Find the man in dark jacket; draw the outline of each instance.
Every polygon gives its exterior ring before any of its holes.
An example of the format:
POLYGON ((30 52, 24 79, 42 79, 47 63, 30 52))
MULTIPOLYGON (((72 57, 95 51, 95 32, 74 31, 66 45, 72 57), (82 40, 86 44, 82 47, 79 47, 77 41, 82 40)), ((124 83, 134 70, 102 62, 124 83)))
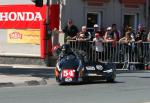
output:
POLYGON ((75 39, 78 32, 79 32, 77 27, 74 25, 73 26, 73 21, 70 19, 68 19, 67 26, 65 26, 65 28, 63 30, 64 34, 65 32, 65 36, 64 40, 65 42, 69 39, 75 39))

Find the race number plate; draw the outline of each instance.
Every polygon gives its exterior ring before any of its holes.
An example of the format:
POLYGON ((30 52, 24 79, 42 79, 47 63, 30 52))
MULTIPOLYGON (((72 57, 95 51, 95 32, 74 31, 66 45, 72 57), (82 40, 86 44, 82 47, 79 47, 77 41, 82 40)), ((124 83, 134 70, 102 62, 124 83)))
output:
POLYGON ((68 70, 63 70, 62 74, 64 78, 74 78, 75 74, 76 73, 72 70, 66 69, 68 70))

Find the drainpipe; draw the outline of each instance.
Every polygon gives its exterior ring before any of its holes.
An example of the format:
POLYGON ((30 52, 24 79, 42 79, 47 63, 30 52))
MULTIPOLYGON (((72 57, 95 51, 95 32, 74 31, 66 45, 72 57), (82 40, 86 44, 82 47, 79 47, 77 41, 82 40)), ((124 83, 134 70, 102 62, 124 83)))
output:
POLYGON ((116 10, 115 5, 115 0, 113 0, 113 23, 115 23, 115 14, 116 16, 115 11, 116 13, 115 8, 116 10))
POLYGON ((63 29, 62 28, 62 21, 61 23, 62 19, 62 13, 64 5, 65 0, 64 2, 64 0, 59 0, 60 10, 59 19, 60 17, 59 22, 59 30, 63 29))
POLYGON ((149 8, 150 4, 149 6, 149 0, 146 0, 146 29, 148 33, 149 29, 149 8))
POLYGON ((44 60, 46 65, 46 66, 50 66, 51 61, 50 60, 50 59, 52 55, 52 50, 51 52, 52 48, 52 39, 51 41, 52 35, 52 31, 50 29, 50 23, 51 21, 49 15, 50 17, 50 5, 54 4, 58 1, 56 0, 47 0, 46 5, 46 20, 45 24, 46 28, 45 26, 46 30, 45 33, 46 31, 46 40, 45 43, 46 41, 45 46, 46 51, 45 49, 46 53, 46 56, 44 60))

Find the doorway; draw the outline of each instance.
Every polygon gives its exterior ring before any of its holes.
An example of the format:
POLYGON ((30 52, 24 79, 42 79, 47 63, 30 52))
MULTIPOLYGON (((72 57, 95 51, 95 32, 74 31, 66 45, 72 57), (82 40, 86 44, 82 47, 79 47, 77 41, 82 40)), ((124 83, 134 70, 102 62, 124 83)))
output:
POLYGON ((93 32, 93 28, 94 24, 99 24, 97 25, 101 26, 101 13, 97 12, 88 12, 87 15, 87 27, 89 32, 93 32))
POLYGON ((124 15, 124 28, 128 26, 132 27, 134 31, 136 31, 137 25, 139 20, 138 15, 133 15, 135 14, 131 15, 124 15))

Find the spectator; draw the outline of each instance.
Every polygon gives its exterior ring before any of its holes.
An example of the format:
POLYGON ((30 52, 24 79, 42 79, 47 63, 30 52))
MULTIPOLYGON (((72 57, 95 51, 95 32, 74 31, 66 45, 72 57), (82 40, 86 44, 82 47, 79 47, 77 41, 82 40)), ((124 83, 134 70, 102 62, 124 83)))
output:
POLYGON ((96 56, 97 54, 96 58, 97 57, 96 59, 97 63, 99 59, 103 60, 102 59, 103 54, 102 54, 104 50, 103 45, 104 40, 102 34, 96 33, 95 35, 95 39, 94 37, 93 41, 95 45, 96 56))
POLYGON ((118 41, 121 43, 129 44, 130 46, 130 42, 131 43, 135 42, 135 34, 132 29, 132 27, 127 27, 129 28, 126 28, 125 36, 118 41))
POLYGON ((82 26, 82 30, 78 35, 76 39, 79 41, 86 41, 91 39, 91 35, 90 32, 87 31, 87 27, 86 26, 82 26))
POLYGON ((108 54, 108 59, 109 61, 113 59, 116 54, 115 50, 116 51, 115 45, 116 47, 116 36, 114 32, 113 34, 112 27, 108 27, 106 32, 104 36, 104 41, 108 43, 104 44, 106 45, 104 46, 109 49, 106 50, 106 54, 108 54), (112 53, 112 51, 113 51, 113 52, 112 53))
POLYGON ((138 58, 139 61, 144 62, 147 54, 147 50, 146 49, 148 45, 142 42, 148 41, 147 40, 147 36, 145 28, 144 29, 143 25, 140 24, 138 27, 138 29, 135 40, 137 41, 135 42, 138 42, 137 46, 137 50, 136 50, 138 58))
POLYGON ((134 58, 132 57, 135 57, 135 42, 134 44, 135 40, 132 33, 130 29, 132 28, 129 28, 125 34, 125 36, 118 41, 124 45, 121 45, 121 54, 124 55, 125 62, 126 61, 130 62, 127 60, 133 61, 134 58), (129 56, 131 58, 128 58, 128 54, 129 56))
POLYGON ((64 29, 63 30, 63 31, 65 34, 65 39, 64 37, 65 41, 64 39, 65 43, 68 39, 75 39, 78 32, 79 32, 77 27, 74 25, 72 20, 70 19, 68 19, 67 26, 66 25, 64 29))
POLYGON ((132 38, 131 39, 131 34, 128 30, 125 34, 125 36, 119 40, 120 43, 129 44, 131 42, 132 38))
MULTIPOLYGON (((150 31, 150 29, 147 37, 147 41, 150 42, 150 31)), ((147 58, 149 60, 150 62, 150 58, 149 59, 148 57, 150 57, 150 53, 149 51, 148 51, 147 56, 148 55, 147 58)), ((148 50, 149 50, 150 50, 150 43, 148 45, 148 50)))
POLYGON ((90 32, 87 31, 87 27, 86 26, 82 26, 82 31, 79 33, 78 34, 76 38, 77 41, 79 41, 78 44, 79 47, 77 48, 84 50, 84 51, 88 51, 88 47, 89 47, 88 43, 85 41, 89 41, 91 39, 91 35, 90 32))
POLYGON ((95 48, 96 52, 103 52, 103 44, 104 40, 102 36, 102 34, 97 33, 96 32, 95 37, 93 40, 95 44, 95 48))
POLYGON ((135 40, 138 42, 146 41, 146 36, 147 38, 146 31, 142 25, 139 25, 138 28, 137 35, 136 33, 135 40))
POLYGON ((98 24, 95 24, 93 27, 94 31, 93 31, 91 36, 91 40, 93 40, 94 37, 95 39, 95 34, 98 33, 100 34, 99 28, 98 24))
POLYGON ((104 36, 104 40, 107 42, 113 42, 117 41, 116 35, 112 32, 112 27, 108 27, 106 32, 104 36))
POLYGON ((147 37, 147 41, 150 42, 150 30, 147 37))
POLYGON ((116 24, 112 24, 112 32, 116 35, 116 39, 118 42, 121 36, 121 33, 120 32, 117 28, 117 25, 116 24))
POLYGON ((128 27, 127 32, 131 33, 130 34, 129 36, 131 37, 128 38, 132 39, 130 41, 131 44, 131 42, 135 42, 135 34, 132 28, 133 27, 128 27))

